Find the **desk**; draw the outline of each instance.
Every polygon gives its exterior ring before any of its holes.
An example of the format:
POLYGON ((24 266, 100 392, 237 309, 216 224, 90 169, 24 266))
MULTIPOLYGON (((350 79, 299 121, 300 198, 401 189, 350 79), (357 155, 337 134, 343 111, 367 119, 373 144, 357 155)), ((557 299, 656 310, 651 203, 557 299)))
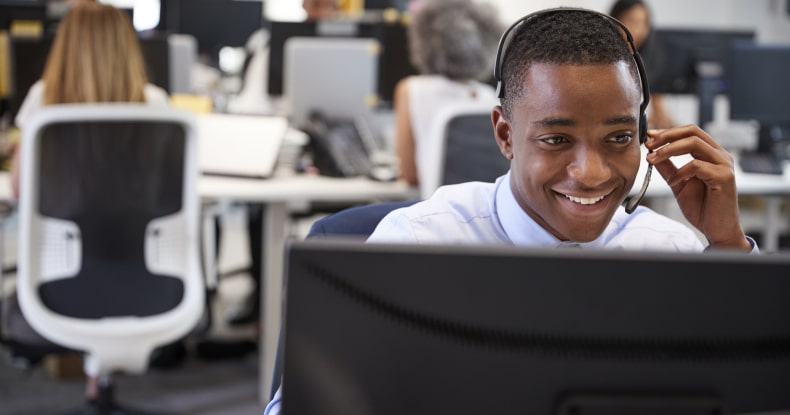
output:
MULTIPOLYGON (((744 173, 735 159, 735 178, 739 195, 750 195, 761 196, 765 201, 762 240, 757 242, 762 252, 777 252, 779 247, 779 233, 781 221, 780 207, 783 198, 790 197, 790 163, 785 162, 784 175, 779 175, 744 173)), ((670 207, 677 206, 672 191, 661 175, 654 169, 649 187, 644 198, 658 204, 655 209, 661 213, 669 216, 670 207)), ((648 163, 643 159, 646 152, 643 146, 643 157, 634 187, 631 193, 636 194, 641 187, 648 163)), ((676 166, 681 166, 691 160, 691 156, 681 156, 672 158, 676 166)), ((684 219, 675 217, 684 221, 684 219)))
POLYGON ((264 203, 263 263, 261 320, 262 327, 259 345, 261 401, 267 403, 272 385, 272 377, 281 325, 284 251, 289 215, 289 205, 316 202, 338 202, 361 203, 382 200, 400 200, 418 197, 404 182, 377 182, 363 178, 332 178, 320 176, 293 175, 281 176, 267 180, 259 180, 202 176, 199 182, 199 193, 204 201, 215 201, 228 200, 264 203))

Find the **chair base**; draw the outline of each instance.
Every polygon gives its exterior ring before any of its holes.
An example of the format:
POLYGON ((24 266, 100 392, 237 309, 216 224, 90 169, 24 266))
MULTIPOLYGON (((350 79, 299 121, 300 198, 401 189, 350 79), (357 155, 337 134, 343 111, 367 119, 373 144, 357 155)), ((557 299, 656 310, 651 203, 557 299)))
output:
POLYGON ((75 411, 69 413, 66 415, 153 415, 157 414, 162 415, 166 415, 159 412, 155 413, 127 407, 121 406, 115 401, 114 394, 114 389, 111 383, 103 383, 99 385, 97 398, 93 400, 88 400, 83 407, 75 411))
POLYGON ((86 402, 85 406, 76 411, 72 412, 66 415, 156 415, 153 413, 120 406, 116 404, 109 406, 102 406, 92 401, 90 402, 86 402))

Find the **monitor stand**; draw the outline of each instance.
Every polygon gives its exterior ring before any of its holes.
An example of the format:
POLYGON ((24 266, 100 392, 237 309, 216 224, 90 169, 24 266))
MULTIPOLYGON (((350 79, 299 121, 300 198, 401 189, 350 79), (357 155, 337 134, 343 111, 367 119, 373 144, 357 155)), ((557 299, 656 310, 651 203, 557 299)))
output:
POLYGON ((714 115, 714 102, 716 95, 721 92, 721 87, 723 70, 720 64, 715 62, 701 61, 696 64, 695 70, 697 75, 698 120, 698 125, 703 129, 709 122, 713 121, 714 115))
POLYGON ((771 153, 781 160, 786 160, 790 159, 790 122, 786 123, 761 123, 759 130, 759 134, 757 152, 771 153))
POLYGON ((769 174, 782 175, 784 172, 784 160, 790 160, 790 124, 764 124, 760 126, 759 132, 758 145, 756 151, 742 153, 739 157, 739 165, 744 172, 749 173, 769 174))

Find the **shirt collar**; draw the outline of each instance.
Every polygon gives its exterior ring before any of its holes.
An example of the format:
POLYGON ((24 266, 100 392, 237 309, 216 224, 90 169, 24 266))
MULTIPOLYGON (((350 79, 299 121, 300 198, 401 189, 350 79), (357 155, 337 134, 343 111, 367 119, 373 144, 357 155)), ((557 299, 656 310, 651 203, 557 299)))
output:
POLYGON ((511 188, 510 179, 511 172, 509 172, 498 180, 495 193, 496 203, 496 212, 499 220, 505 232, 513 244, 519 246, 556 247, 579 246, 585 248, 603 248, 609 237, 617 228, 615 221, 609 223, 601 236, 590 242, 577 243, 570 241, 561 241, 532 219, 521 207, 516 200, 511 188))

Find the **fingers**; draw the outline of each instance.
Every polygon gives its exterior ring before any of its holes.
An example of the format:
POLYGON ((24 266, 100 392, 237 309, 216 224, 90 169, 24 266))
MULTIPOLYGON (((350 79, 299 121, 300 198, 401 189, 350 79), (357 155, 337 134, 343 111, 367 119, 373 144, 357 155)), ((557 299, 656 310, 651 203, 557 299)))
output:
POLYGON ((687 125, 685 126, 660 130, 649 130, 648 135, 651 139, 645 144, 649 149, 654 150, 667 144, 688 137, 696 137, 713 148, 721 149, 721 147, 715 140, 699 127, 695 125, 687 125))
POLYGON ((684 186, 684 183, 692 179, 698 179, 705 183, 709 189, 728 186, 734 182, 734 162, 732 156, 725 150, 710 136, 697 126, 690 125, 666 130, 654 130, 648 131, 649 139, 646 144, 647 148, 653 151, 645 157, 649 163, 653 164, 670 187, 677 191, 684 186), (681 167, 676 167, 670 158, 689 154, 693 159, 681 167))
POLYGON ((692 125, 665 130, 653 130, 647 131, 650 138, 646 143, 646 147, 652 151, 647 157, 647 161, 653 164, 660 164, 674 157, 687 154, 698 160, 710 163, 732 167, 734 163, 730 154, 725 150, 710 136, 697 126, 692 125))
POLYGON ((693 160, 666 176, 662 173, 669 186, 673 188, 686 182, 692 179, 698 179, 704 182, 710 191, 725 190, 725 188, 729 188, 729 184, 734 182, 735 178, 733 170, 720 165, 704 162, 697 160, 693 160))

